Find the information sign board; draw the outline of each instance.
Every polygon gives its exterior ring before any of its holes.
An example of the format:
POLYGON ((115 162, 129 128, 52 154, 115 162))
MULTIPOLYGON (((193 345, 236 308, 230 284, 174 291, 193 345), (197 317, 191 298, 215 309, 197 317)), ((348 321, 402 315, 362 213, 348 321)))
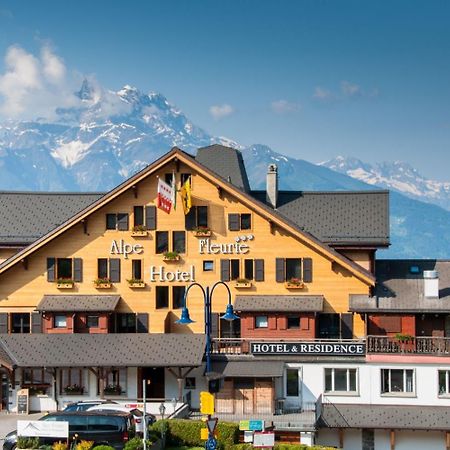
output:
POLYGON ((28 414, 29 408, 29 389, 21 389, 17 391, 17 410, 18 414, 28 414))
POLYGON ((253 446, 256 448, 270 447, 274 447, 275 443, 275 434, 272 432, 255 432, 253 438, 253 446))
POLYGON ((68 439, 69 435, 69 422, 65 421, 39 421, 17 420, 17 436, 36 437, 54 437, 68 439))

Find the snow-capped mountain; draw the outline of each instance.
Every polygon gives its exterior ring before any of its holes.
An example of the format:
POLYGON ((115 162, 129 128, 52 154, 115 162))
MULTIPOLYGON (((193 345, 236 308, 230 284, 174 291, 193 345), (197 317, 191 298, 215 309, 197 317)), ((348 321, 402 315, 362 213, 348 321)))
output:
MULTIPOLYGON (((251 185, 255 189, 264 189, 267 165, 275 162, 279 167, 280 189, 307 190, 355 190, 376 189, 371 177, 360 179, 348 176, 344 166, 340 167, 330 164, 330 168, 313 164, 301 159, 290 158, 263 145, 253 145, 245 149, 237 143, 228 139, 212 136, 194 124, 162 95, 155 93, 146 94, 131 86, 125 86, 117 91, 104 90, 86 80, 76 95, 79 100, 76 106, 57 110, 54 120, 14 121, 0 123, 0 190, 98 191, 112 188, 131 175, 166 152, 175 145, 195 155, 196 149, 216 142, 242 149, 251 185)), ((399 257, 427 257, 450 258, 450 213, 440 207, 415 200, 393 191, 391 198, 391 249, 380 256, 399 257)), ((372 167, 355 160, 347 169, 371 174, 372 167)), ((381 172, 386 179, 395 178, 386 172, 381 172)), ((377 181, 376 186, 392 187, 377 181)), ((405 178, 411 183, 414 177, 405 178)), ((412 168, 408 173, 415 173, 412 168)))
POLYGON ((372 185, 398 191, 409 197, 438 205, 450 211, 450 182, 443 182, 427 179, 408 163, 399 161, 391 162, 383 162, 371 165, 353 157, 348 157, 338 156, 338 157, 320 164, 333 170, 346 174, 351 177, 372 185))

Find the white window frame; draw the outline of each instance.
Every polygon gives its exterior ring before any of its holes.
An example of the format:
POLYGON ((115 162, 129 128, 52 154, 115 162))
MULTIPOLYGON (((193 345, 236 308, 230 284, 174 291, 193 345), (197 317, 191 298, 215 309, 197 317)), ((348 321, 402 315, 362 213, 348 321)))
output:
POLYGON ((255 316, 255 329, 267 329, 269 326, 269 316, 265 315, 257 315, 259 316, 255 316), (265 325, 258 324, 258 319, 261 319, 264 318, 266 319, 265 325))
POLYGON ((283 379, 283 389, 284 397, 290 399, 299 399, 302 401, 302 365, 290 364, 285 366, 284 374, 283 379), (287 371, 290 370, 297 370, 298 374, 298 396, 289 396, 287 392, 287 371))
POLYGON ((408 368, 388 367, 380 368, 380 395, 383 397, 416 397, 416 372, 415 368, 408 368), (412 391, 410 392, 405 390, 400 392, 392 391, 391 372, 394 370, 399 370, 403 371, 403 389, 405 389, 407 385, 407 380, 406 371, 412 371, 412 391), (382 392, 383 386, 383 378, 384 380, 383 371, 389 370, 389 392, 382 392))
POLYGON ((450 396, 450 370, 448 369, 438 369, 437 374, 437 381, 438 397, 441 398, 449 398, 450 396), (440 393, 439 388, 440 388, 439 383, 439 378, 440 372, 444 372, 445 374, 445 391, 444 393, 440 393))
POLYGON ((324 394, 328 395, 349 396, 359 396, 359 369, 356 367, 325 367, 323 374, 324 386, 323 390, 324 394), (335 390, 335 370, 346 370, 346 391, 335 390), (326 389, 326 374, 327 370, 331 370, 332 372, 331 380, 332 384, 332 390, 328 391, 326 389), (350 390, 350 370, 355 371, 355 390, 350 390))
POLYGON ((55 314, 53 318, 53 327, 58 329, 62 329, 67 328, 68 324, 68 322, 67 315, 61 314, 55 314), (66 318, 65 319, 64 326, 59 325, 60 322, 57 319, 63 318, 62 317, 66 318))

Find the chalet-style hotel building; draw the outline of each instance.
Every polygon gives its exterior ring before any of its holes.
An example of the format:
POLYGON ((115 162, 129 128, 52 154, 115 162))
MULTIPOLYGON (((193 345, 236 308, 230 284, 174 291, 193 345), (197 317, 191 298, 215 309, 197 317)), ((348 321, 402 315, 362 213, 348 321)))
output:
POLYGON ((2 410, 16 411, 17 390, 29 388, 31 410, 55 410, 74 400, 101 397, 136 403, 143 395, 143 380, 148 380, 145 395, 158 404, 164 399, 176 399, 187 414, 198 409, 200 390, 214 391, 218 418, 226 420, 264 419, 267 426, 272 425, 280 439, 352 449, 450 449, 450 309, 450 264, 444 261, 376 260, 376 251, 389 245, 389 192, 380 190, 359 192, 309 192, 279 191, 277 166, 268 166, 266 191, 251 191, 240 151, 218 145, 200 149, 195 158, 175 148, 108 193, 0 193, 0 394, 2 410), (174 181, 178 191, 190 180, 192 205, 185 215, 179 192, 169 213, 158 207, 158 180, 174 181), (230 322, 222 318, 231 303, 238 318, 230 322), (176 323, 188 313, 194 323, 176 323), (205 317, 210 317, 205 333, 205 317))

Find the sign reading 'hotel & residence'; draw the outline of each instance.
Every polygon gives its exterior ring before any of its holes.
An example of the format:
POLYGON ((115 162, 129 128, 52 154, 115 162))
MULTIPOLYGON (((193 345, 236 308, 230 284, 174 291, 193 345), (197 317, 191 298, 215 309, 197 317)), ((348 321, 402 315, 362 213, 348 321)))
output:
POLYGON ((295 355, 328 356, 363 356, 365 353, 365 343, 324 343, 302 342, 292 343, 288 342, 278 343, 263 342, 265 343, 251 342, 251 353, 255 355, 295 355))

